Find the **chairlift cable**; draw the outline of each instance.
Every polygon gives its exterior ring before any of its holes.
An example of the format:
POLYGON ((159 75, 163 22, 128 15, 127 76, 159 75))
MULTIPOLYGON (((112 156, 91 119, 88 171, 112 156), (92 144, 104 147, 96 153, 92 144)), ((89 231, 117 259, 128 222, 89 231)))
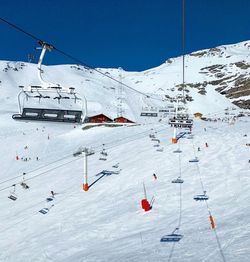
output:
MULTIPOLYGON (((61 161, 68 158, 72 157, 72 153, 70 154, 65 156, 59 159, 55 160, 52 162, 48 163, 44 165, 34 169, 30 171, 25 172, 26 175, 30 174, 45 168, 51 165, 61 161)), ((0 185, 8 182, 14 180, 23 176, 23 174, 22 174, 0 182, 0 185)), ((147 130, 140 133, 134 134, 125 138, 125 139, 127 138, 134 137, 141 134, 147 133, 150 131, 148 130, 147 130)), ((124 138, 116 140, 115 141, 115 142, 120 141, 124 141, 124 138)), ((94 148, 92 149, 96 149, 102 146, 100 145, 101 146, 97 146, 94 148)), ((159 130, 156 130, 159 132, 165 130, 163 129, 159 130)), ((110 142, 105 144, 108 144, 113 143, 114 141, 110 142)), ((86 147, 90 147, 90 145, 86 145, 86 147)), ((114 147, 115 146, 112 146, 107 149, 114 147)))
MULTIPOLYGON (((144 93, 135 89, 128 85, 118 80, 111 76, 107 75, 100 70, 89 65, 84 62, 80 59, 79 59, 68 53, 52 45, 50 45, 53 49, 62 55, 74 61, 88 69, 94 70, 96 72, 118 83, 119 84, 124 86, 131 90, 144 96, 155 100, 161 101, 163 100, 144 93)), ((46 43, 34 35, 30 33, 18 26, 0 17, 0 20, 18 31, 19 31, 30 37, 35 40, 42 43, 46 43)))
POLYGON ((185 0, 183 0, 182 3, 182 82, 183 100, 185 104, 185 0))
MULTIPOLYGON (((26 181, 30 180, 34 178, 39 177, 42 175, 46 174, 60 167, 71 163, 72 162, 79 160, 81 158, 75 158, 72 160, 52 168, 44 171, 40 173, 29 178, 26 178, 26 181)), ((144 138, 146 136, 137 138, 130 140, 120 144, 116 144, 105 148, 110 149, 119 146, 120 146, 127 143, 132 142, 139 139, 144 138)), ((6 183, 15 179, 19 178, 23 176, 23 174, 1 182, 0 184, 6 183)), ((26 173, 26 175, 34 172, 44 168, 48 166, 48 164, 43 166, 26 173)), ((63 158, 62 158, 50 163, 49 165, 63 160, 69 157, 65 157, 63 158)), ((10 188, 12 187, 12 185, 0 189, 0 192, 10 188)), ((148 133, 150 131, 148 130, 138 134, 148 133)), ((95 147, 93 149, 101 147, 103 145, 95 147)), ((166 128, 159 130, 158 131, 158 132, 163 130, 166 128)), ((72 157, 72 154, 68 156, 72 157)), ((135 136, 134 134, 133 137, 135 136)), ((136 135, 138 135, 137 133, 136 135)), ((131 135, 130 137, 132 137, 131 135)), ((18 182, 17 184, 19 184, 18 182)), ((150 130, 151 132, 151 129, 150 130)))
MULTIPOLYGON (((0 232, 1 233, 6 231, 7 230, 8 230, 14 226, 19 224, 33 216, 38 214, 37 210, 36 212, 34 212, 30 217, 30 215, 20 221, 16 222, 18 223, 13 224, 10 226, 1 231, 0 232)), ((74 194, 74 192, 72 193, 63 199, 56 202, 58 203, 56 205, 60 202, 62 202, 67 199, 68 199, 69 196, 73 194, 74 194)), ((37 204, 27 208, 28 209, 32 208, 38 204, 42 203, 44 201, 39 201, 37 204)), ((69 189, 73 187, 74 186, 69 186, 71 187, 67 188, 67 192, 68 190, 69 189)), ((145 150, 140 151, 143 152, 148 151, 144 149, 145 150)), ((169 144, 167 146, 171 145, 173 144, 169 144)), ((149 150, 152 150, 150 147, 149 150)), ((114 160, 110 161, 110 162, 114 162, 112 161, 114 160)), ((73 162, 72 160, 71 162, 73 162)), ((66 162, 65 164, 67 164, 66 162)), ((42 175, 41 173, 40 175, 42 175)), ((28 180, 27 178, 26 180, 28 180)))
MULTIPOLYGON (((31 180, 37 177, 39 177, 50 172, 55 170, 61 167, 71 163, 80 159, 81 158, 75 158, 72 160, 57 166, 45 171, 38 174, 29 178, 26 178, 26 182, 27 181, 31 180)), ((14 185, 9 186, 1 189, 0 188, 0 192, 12 187, 14 185)), ((21 183, 16 183, 19 184, 21 183)))
MULTIPOLYGON (((226 259, 223 252, 222 246, 220 242, 219 236, 218 236, 216 228, 213 228, 213 231, 215 235, 217 244, 218 246, 219 251, 221 255, 223 262, 226 262, 226 259)), ((204 193, 205 191, 204 184, 202 179, 200 170, 198 161, 196 164, 196 165, 199 176, 201 187, 203 191, 204 193)), ((208 215, 211 216, 211 211, 209 210, 211 210, 208 204, 208 202, 205 198, 204 202, 205 200, 207 211, 208 211, 208 215)), ((196 155, 195 151, 194 142, 192 139, 193 151, 194 149, 194 155, 196 155)))
MULTIPOLYGON (((55 160, 52 162, 48 163, 45 165, 39 167, 27 172, 23 172, 26 174, 24 175, 30 175, 28 174, 33 173, 39 170, 49 166, 53 164, 68 158, 73 156, 72 155, 71 153, 70 155, 68 155, 62 158, 55 160)), ((14 180, 23 176, 23 174, 22 174, 0 182, 0 185, 8 182, 14 180)))

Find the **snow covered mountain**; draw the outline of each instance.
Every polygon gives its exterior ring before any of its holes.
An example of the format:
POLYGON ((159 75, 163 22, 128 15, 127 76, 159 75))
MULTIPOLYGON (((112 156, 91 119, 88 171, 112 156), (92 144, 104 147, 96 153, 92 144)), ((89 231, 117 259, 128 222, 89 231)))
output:
MULTIPOLYGON (((250 127, 249 117, 241 117, 232 125, 222 121, 210 122, 194 120, 193 135, 185 134, 177 144, 171 144, 173 129, 168 126, 166 119, 158 119, 145 121, 139 116, 143 107, 163 107, 171 102, 177 93, 173 88, 181 84, 181 58, 174 58, 157 68, 141 72, 127 72, 116 69, 100 69, 132 87, 161 99, 155 100, 146 98, 125 87, 122 91, 124 112, 127 116, 136 120, 140 124, 120 126, 96 126, 38 122, 20 122, 12 120, 11 115, 18 111, 17 98, 20 85, 38 85, 36 65, 27 63, 2 61, 0 65, 0 134, 1 152, 0 163, 1 167, 0 180, 0 262, 70 262, 135 262, 142 261, 159 262, 164 261, 201 262, 248 262, 250 258, 250 210, 248 206, 250 195, 249 173, 250 127), (84 158, 74 152, 79 152, 79 148, 87 148, 96 152, 88 157, 88 182, 90 186, 88 193, 82 190, 84 158), (183 238, 177 243, 160 243, 162 236, 173 233, 177 226, 183 238), (141 201, 145 196, 143 190, 143 182, 146 187, 148 200, 153 200, 153 209, 146 213, 141 209, 141 201), (194 200, 195 196, 205 193, 209 196, 208 205, 204 202, 194 200), (173 184, 172 180, 180 176, 184 181, 183 185, 173 184), (103 147, 107 153, 106 160, 101 160, 103 147), (211 215, 217 228, 211 229, 211 215), (198 163, 188 162, 196 157, 200 159, 198 163), (29 188, 25 188, 22 183, 27 184, 29 188), (17 199, 11 201, 10 196, 17 199)), ((217 48, 225 51, 205 50, 187 56, 186 78, 188 86, 189 106, 192 113, 198 111, 205 114, 222 112, 238 98, 230 96, 235 93, 234 86, 237 79, 225 79, 228 73, 247 78, 248 70, 233 64, 248 60, 247 51, 249 47, 242 42, 234 46, 227 46, 217 48), (219 78, 228 86, 218 91, 221 82, 214 84, 219 78), (209 67, 218 64, 224 67, 209 67), (226 74, 220 78, 217 73, 226 74), (225 95, 219 93, 226 91, 225 95)), ((76 65, 61 65, 59 66, 45 66, 43 75, 48 81, 58 83, 65 86, 74 86, 81 95, 85 95, 88 101, 89 114, 103 112, 116 117, 117 109, 117 84, 95 72, 76 65)), ((239 98, 247 105, 247 97, 244 92, 239 98)))
MULTIPOLYGON (((250 92, 249 81, 250 68, 249 60, 250 42, 243 42, 236 44, 217 47, 196 52, 186 55, 185 61, 185 65, 186 96, 191 113, 200 112, 205 114, 222 111, 228 107, 232 107, 232 103, 242 108, 249 108, 250 103, 249 96, 250 92)), ((98 69, 105 74, 115 78, 137 90, 147 94, 154 95, 163 102, 144 97, 125 87, 122 89, 123 109, 125 115, 133 120, 138 121, 142 108, 149 107, 163 107, 174 101, 176 96, 181 89, 182 75, 182 57, 168 59, 162 66, 141 72, 127 72, 120 69, 98 69)), ((60 65, 56 66, 43 66, 44 78, 48 81, 59 84, 63 86, 73 86, 82 95, 86 96, 88 101, 89 113, 92 114, 100 112, 107 113, 114 118, 117 114, 117 100, 119 84, 92 70, 85 69, 84 67, 75 65, 60 65)), ((17 106, 16 98, 19 91, 18 85, 39 85, 36 69, 37 65, 21 62, 16 62, 0 61, 1 105, 5 105, 3 109, 13 113, 17 111, 17 106)))

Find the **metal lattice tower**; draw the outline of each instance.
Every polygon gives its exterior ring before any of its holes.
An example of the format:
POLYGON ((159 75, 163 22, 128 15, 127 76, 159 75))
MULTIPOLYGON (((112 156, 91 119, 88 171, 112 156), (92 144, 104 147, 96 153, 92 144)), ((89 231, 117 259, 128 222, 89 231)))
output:
POLYGON ((124 96, 124 87, 122 83, 122 70, 124 70, 120 67, 118 68, 119 70, 119 81, 120 83, 117 88, 117 117, 119 117, 123 116, 124 113, 124 109, 123 105, 125 97, 124 96))

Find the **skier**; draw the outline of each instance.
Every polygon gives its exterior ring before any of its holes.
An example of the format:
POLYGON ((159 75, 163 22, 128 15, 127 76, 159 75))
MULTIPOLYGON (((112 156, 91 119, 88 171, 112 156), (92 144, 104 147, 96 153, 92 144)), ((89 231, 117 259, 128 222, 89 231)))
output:
POLYGON ((198 151, 200 151, 200 147, 198 147, 198 151))
POLYGON ((155 173, 154 172, 153 176, 156 181, 157 179, 157 177, 155 173))

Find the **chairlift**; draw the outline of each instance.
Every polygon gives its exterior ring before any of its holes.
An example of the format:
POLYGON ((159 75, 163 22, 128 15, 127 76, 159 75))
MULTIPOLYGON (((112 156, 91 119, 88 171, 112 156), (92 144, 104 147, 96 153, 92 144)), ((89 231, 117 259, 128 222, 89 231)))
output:
POLYGON ((48 208, 43 208, 40 210, 38 212, 45 215, 46 214, 47 214, 54 205, 52 205, 48 208))
POLYGON ((189 160, 190 163, 194 163, 199 162, 199 160, 196 156, 194 159, 189 160))
POLYGON ((89 148, 87 148, 79 147, 78 150, 73 153, 73 155, 74 157, 81 156, 83 152, 86 152, 86 155, 89 156, 95 154, 95 151, 93 149, 89 148))
POLYGON ((210 198, 206 195, 206 191, 204 191, 204 194, 202 194, 194 196, 194 198, 193 199, 197 201, 205 201, 209 199, 210 198))
POLYGON ((99 160, 106 161, 107 159, 108 154, 107 153, 104 146, 105 146, 105 144, 101 145, 103 146, 103 148, 101 152, 100 151, 100 156, 99 160))
POLYGON ((175 115, 169 118, 169 122, 168 122, 171 127, 180 128, 192 128, 193 124, 193 119, 189 118, 189 114, 187 112, 186 108, 183 106, 179 105, 179 102, 177 97, 177 104, 175 110, 175 115))
POLYGON ((13 186, 13 190, 11 191, 10 192, 10 196, 9 194, 8 198, 14 201, 18 200, 17 199, 17 196, 15 192, 15 190, 16 184, 11 185, 13 186))
POLYGON ((47 214, 49 211, 49 209, 48 208, 44 208, 38 211, 43 214, 47 214))
POLYGON ((102 151, 101 150, 100 154, 107 157, 108 155, 105 149, 105 144, 101 145, 103 146, 102 151))
POLYGON ((173 153, 179 153, 183 152, 179 149, 175 150, 174 149, 173 153))
POLYGON ((118 173, 119 175, 122 169, 119 170, 115 171, 112 171, 112 174, 118 175, 118 173))
POLYGON ((19 184, 25 189, 29 189, 29 187, 25 181, 25 177, 26 173, 23 173, 23 179, 21 183, 19 184))
POLYGON ((102 155, 107 157, 108 155, 106 151, 104 150, 103 150, 99 153, 102 155))
POLYGON ((104 170, 100 173, 107 175, 105 176, 109 176, 115 174, 117 175, 120 174, 121 169, 119 170, 114 171, 110 170, 104 170))
POLYGON ((171 127, 180 128, 192 128, 193 124, 193 120, 189 118, 188 114, 177 114, 177 115, 170 118, 169 117, 169 122, 168 122, 171 127))
POLYGON ((79 94, 78 95, 73 87, 66 88, 52 83, 48 83, 43 80, 41 75, 42 71, 41 67, 42 63, 46 50, 50 50, 54 48, 43 41, 39 41, 39 43, 42 47, 42 49, 38 64, 38 77, 41 83, 41 86, 38 85, 34 86, 20 86, 21 89, 18 96, 19 114, 13 114, 12 117, 14 120, 35 121, 67 122, 68 123, 80 123, 84 122, 87 112, 87 102, 84 96, 81 98, 79 94))
POLYGON ((111 167, 115 168, 119 168, 119 163, 116 164, 111 167))
POLYGON ((179 177, 171 181, 171 183, 177 183, 181 184, 185 181, 179 177))
MULTIPOLYGON (((141 113, 140 116, 147 117, 158 117, 158 109, 156 107, 146 106, 147 107, 142 107, 141 113)), ((147 98, 149 98, 148 96, 147 98)))
POLYGON ((183 235, 176 233, 174 233, 179 231, 179 228, 177 228, 170 234, 166 235, 161 238, 160 242, 179 242, 183 237, 183 235))

